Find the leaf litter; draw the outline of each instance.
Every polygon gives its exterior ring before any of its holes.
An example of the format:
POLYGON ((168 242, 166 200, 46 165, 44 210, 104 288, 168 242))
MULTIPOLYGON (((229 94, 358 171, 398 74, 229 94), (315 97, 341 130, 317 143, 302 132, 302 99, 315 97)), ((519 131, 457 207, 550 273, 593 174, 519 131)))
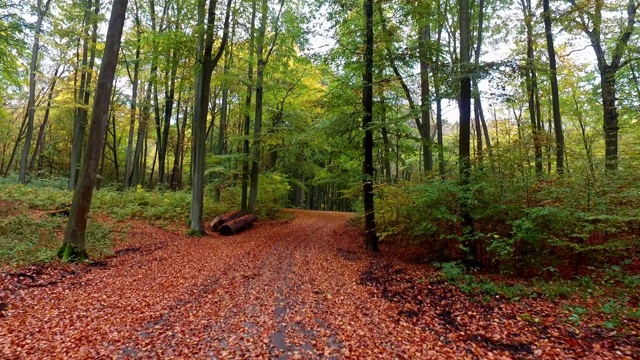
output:
POLYGON ((292 359, 394 358, 417 359, 606 358, 631 359, 640 357, 637 323, 626 332, 605 330, 594 322, 585 322, 578 327, 567 325, 563 302, 540 299, 521 299, 513 302, 496 296, 485 303, 440 280, 429 279, 430 268, 398 257, 393 251, 372 255, 364 252, 361 233, 347 225, 350 214, 322 212, 291 211, 294 220, 284 223, 257 223, 254 228, 240 235, 225 237, 215 234, 194 238, 137 222, 130 233, 131 239, 117 250, 114 256, 96 266, 78 265, 44 265, 0 273, 0 359, 49 358, 79 359, 92 358, 131 359, 135 358, 292 359), (523 314, 536 321, 523 321, 523 314))

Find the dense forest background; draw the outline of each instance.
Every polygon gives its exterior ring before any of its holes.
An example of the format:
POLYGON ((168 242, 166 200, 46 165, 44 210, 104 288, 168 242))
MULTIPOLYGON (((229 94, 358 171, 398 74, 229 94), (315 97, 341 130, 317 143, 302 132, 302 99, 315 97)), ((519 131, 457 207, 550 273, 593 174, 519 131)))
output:
MULTIPOLYGON (((100 189, 175 192, 204 189, 205 202, 269 214, 281 207, 363 212, 362 198, 364 135, 368 130, 373 136, 373 176, 364 176, 364 182, 374 181, 377 232, 381 239, 410 238, 431 247, 433 259, 465 259, 474 265, 534 275, 551 269, 573 274, 595 257, 623 261, 628 250, 636 252, 640 193, 640 145, 638 61, 640 40, 636 1, 580 1, 484 0, 374 1, 369 14, 358 1, 244 0, 131 0, 128 6, 99 168, 98 185, 100 189), (372 16, 372 119, 363 129, 363 75, 366 71, 366 17, 372 16)), ((75 189, 86 141, 111 4, 93 0, 35 0, 28 2, 0 0, 0 175, 25 184, 43 179, 75 189)))

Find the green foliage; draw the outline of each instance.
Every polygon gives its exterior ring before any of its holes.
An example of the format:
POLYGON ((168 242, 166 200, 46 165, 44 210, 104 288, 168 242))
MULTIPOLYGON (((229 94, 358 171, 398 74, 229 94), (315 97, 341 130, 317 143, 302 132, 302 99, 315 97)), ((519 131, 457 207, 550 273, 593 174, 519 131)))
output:
POLYGON ((430 251, 431 258, 435 260, 452 259, 460 250, 455 242, 459 239, 458 224, 460 220, 459 207, 460 189, 458 185, 451 181, 441 181, 436 180, 421 184, 415 184, 407 182, 401 182, 397 184, 384 184, 376 187, 376 203, 375 203, 378 231, 382 238, 392 235, 402 235, 411 237, 415 241, 424 244, 430 251))
POLYGON ((259 175, 258 206, 258 214, 263 217, 271 217, 279 213, 281 208, 287 205, 288 198, 287 200, 288 193, 291 189, 287 180, 283 175, 275 172, 267 172, 259 175))
MULTIPOLYGON (((637 211, 630 203, 640 203, 640 193, 627 177, 599 178, 590 182, 591 189, 586 189, 581 177, 540 179, 532 181, 527 175, 508 172, 498 176, 493 171, 479 170, 474 172, 468 200, 475 223, 475 240, 481 250, 481 262, 490 269, 527 276, 569 276, 583 263, 587 264, 595 260, 603 265, 607 263, 606 259, 614 260, 617 255, 640 248, 640 238, 636 235, 640 227, 637 211)), ((437 179, 417 182, 402 182, 378 185, 376 211, 379 232, 384 237, 403 235, 423 244, 431 260, 462 260, 465 256, 461 234, 460 205, 463 201, 461 187, 454 181, 437 179)), ((626 176, 637 180, 637 175, 625 172, 626 176)))
POLYGON ((71 204, 72 196, 70 192, 47 186, 27 186, 19 184, 0 183, 0 200, 15 202, 24 204, 32 209, 43 210, 52 210, 68 208, 71 204))
POLYGON ((86 251, 93 258, 102 258, 108 256, 113 255, 114 249, 115 233, 112 225, 107 224, 90 219, 88 223, 85 235, 86 251))
POLYGON ((64 220, 60 218, 52 218, 46 217, 38 219, 31 216, 21 214, 4 219, 0 223, 0 264, 5 263, 13 266, 17 266, 35 262, 45 262, 54 258, 58 247, 61 240, 58 234, 63 230, 64 224, 64 220))

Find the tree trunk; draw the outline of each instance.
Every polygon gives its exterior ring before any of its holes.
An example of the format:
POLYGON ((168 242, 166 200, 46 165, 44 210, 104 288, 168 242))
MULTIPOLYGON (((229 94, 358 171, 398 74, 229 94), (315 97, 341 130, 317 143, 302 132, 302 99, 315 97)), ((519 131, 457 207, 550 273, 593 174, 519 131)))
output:
POLYGON ((87 254, 85 248, 85 233, 87 220, 97 176, 97 171, 104 144, 105 134, 109 111, 109 102, 115 73, 128 0, 114 0, 106 38, 104 54, 98 79, 90 126, 87 150, 84 157, 65 232, 63 244, 57 255, 65 261, 82 261, 87 259, 87 254))
MULTIPOLYGON (((438 159, 438 164, 439 174, 441 178, 444 178, 446 170, 445 165, 443 139, 443 123, 441 86, 440 82, 439 71, 440 66, 435 66, 433 70, 434 89, 436 105, 436 125, 437 137, 438 159)), ((437 36, 436 43, 441 43, 443 27, 441 20, 438 23, 437 36)), ((441 11, 441 2, 437 1, 438 13, 441 11)), ((440 65, 440 56, 437 55, 436 59, 436 64, 440 65)))
POLYGON ((618 120, 618 113, 616 105, 616 72, 607 67, 601 77, 601 91, 604 115, 603 127, 605 139, 605 166, 607 170, 616 170, 618 167, 618 133, 619 129, 618 120))
POLYGON ((125 165, 124 189, 128 189, 131 184, 133 169, 133 142, 134 138, 137 109, 137 103, 139 80, 140 57, 141 49, 141 26, 138 7, 137 0, 134 0, 135 13, 134 18, 136 29, 136 48, 134 64, 134 69, 132 81, 132 93, 130 109, 130 120, 125 165))
POLYGON ((556 164, 556 172, 561 175, 564 173, 564 138, 560 108, 559 89, 557 75, 557 69, 556 58, 552 28, 551 15, 549 0, 543 0, 543 10, 545 30, 550 72, 549 75, 551 85, 553 114, 553 124, 555 136, 556 164))
POLYGON ((264 71, 266 65, 264 55, 264 48, 268 15, 268 5, 267 0, 263 0, 261 8, 261 22, 258 34, 256 53, 258 57, 257 62, 256 87, 255 85, 256 99, 254 125, 253 141, 251 153, 251 162, 250 183, 248 207, 248 213, 255 213, 257 206, 258 181, 260 158, 261 136, 263 108, 264 76, 264 71))
POLYGON ((52 101, 56 85, 60 71, 60 67, 58 67, 55 72, 52 82, 49 88, 48 95, 47 103, 44 116, 42 123, 39 128, 38 136, 33 154, 29 163, 28 171, 29 173, 33 172, 36 160, 39 156, 41 150, 43 146, 46 129, 48 123, 52 101))
POLYGON ((171 50, 171 61, 170 82, 168 92, 165 92, 164 119, 160 146, 159 151, 159 182, 161 187, 164 187, 165 179, 165 175, 166 161, 168 149, 168 141, 173 110, 175 94, 175 88, 178 64, 176 50, 171 50))
POLYGON ((380 104, 382 113, 381 120, 381 131, 383 143, 383 151, 382 160, 385 172, 385 179, 388 183, 392 181, 391 165, 390 156, 390 148, 391 148, 388 134, 387 115, 387 106, 384 92, 381 96, 380 104))
POLYGON ((364 56, 363 60, 365 67, 363 77, 363 98, 362 100, 364 113, 363 118, 363 130, 365 131, 364 146, 363 178, 362 182, 364 202, 365 224, 365 244, 367 250, 376 252, 380 251, 378 244, 379 239, 376 232, 376 228, 374 206, 374 194, 373 179, 374 175, 373 160, 373 150, 374 146, 372 125, 373 119, 373 54, 374 50, 373 7, 373 0, 364 0, 365 25, 364 48, 364 56))
POLYGON ((626 23, 619 35, 611 35, 606 38, 615 40, 610 62, 607 62, 602 37, 602 12, 604 1, 595 1, 593 13, 586 14, 583 9, 579 8, 575 1, 569 1, 576 12, 577 18, 576 22, 580 24, 591 23, 593 28, 580 27, 589 39, 596 56, 601 79, 601 93, 603 109, 603 128, 605 136, 605 166, 607 170, 616 170, 618 166, 618 116, 616 104, 616 73, 631 60, 623 63, 622 58, 627 51, 629 41, 634 31, 638 6, 634 0, 628 0, 626 11, 626 23), (585 13, 588 19, 584 19, 585 13))
MULTIPOLYGON (((91 84, 95 59, 97 36, 98 21, 97 17, 99 12, 100 5, 99 0, 95 0, 95 11, 92 18, 91 10, 92 0, 88 0, 87 7, 87 19, 93 23, 93 27, 91 39, 91 52, 88 64, 86 63, 89 43, 89 39, 85 39, 85 43, 83 46, 83 72, 81 76, 81 80, 79 96, 80 105, 77 109, 77 117, 74 128, 71 159, 69 184, 68 189, 70 190, 74 189, 76 184, 83 151, 88 114, 88 107, 90 102, 91 92, 90 88, 91 84)), ((89 35, 85 31, 85 36, 89 35)))
POLYGON ((145 176, 144 161, 145 153, 144 149, 147 133, 147 128, 150 115, 150 104, 152 88, 152 83, 148 82, 144 100, 142 107, 142 111, 138 128, 137 137, 131 173, 130 186, 134 186, 141 185, 145 176))
POLYGON ((429 53, 428 48, 431 36, 430 25, 427 21, 419 28, 419 47, 420 67, 421 101, 421 121, 423 129, 423 148, 424 170, 430 172, 433 168, 433 162, 431 136, 431 106, 429 76, 429 53))
POLYGON ((241 207, 240 205, 242 211, 248 211, 248 197, 250 153, 250 142, 249 138, 250 134, 250 122, 251 124, 250 110, 252 101, 253 87, 253 70, 255 38, 255 24, 257 9, 257 0, 252 0, 252 12, 249 33, 250 31, 249 50, 247 84, 247 90, 245 98, 243 129, 243 152, 245 156, 243 161, 242 174, 241 207))
POLYGON ((478 255, 478 249, 474 234, 474 227, 473 218, 471 214, 471 195, 469 187, 470 183, 471 162, 470 157, 471 125, 471 99, 472 95, 471 88, 472 77, 470 73, 470 17, 469 0, 461 0, 460 5, 460 66, 461 74, 459 107, 460 115, 459 156, 459 161, 460 181, 463 188, 463 192, 461 202, 462 232, 465 244, 468 246, 470 255, 472 259, 469 263, 472 265, 479 266, 478 255))
POLYGON ((261 148, 261 134, 262 128, 263 106, 264 80, 264 72, 277 40, 279 27, 278 23, 284 4, 284 0, 280 0, 280 9, 276 20, 274 36, 272 39, 270 47, 266 55, 264 53, 267 22, 269 9, 267 0, 263 0, 261 8, 261 23, 258 35, 256 52, 258 57, 257 62, 256 85, 256 98, 254 127, 253 142, 251 154, 251 164, 250 183, 248 209, 248 213, 254 213, 257 207, 258 185, 261 148))
POLYGON ((35 105, 36 81, 36 74, 38 66, 38 56, 40 48, 40 37, 42 29, 42 23, 48 11, 51 0, 46 0, 43 6, 42 0, 37 0, 37 14, 31 58, 29 74, 29 95, 27 108, 28 114, 25 142, 22 153, 20 165, 19 182, 25 185, 26 179, 27 167, 33 133, 36 107, 35 105))
MULTIPOLYGON (((211 79, 212 73, 222 55, 228 41, 229 27, 232 0, 227 1, 223 31, 223 35, 217 53, 213 56, 213 52, 215 21, 215 10, 218 0, 211 0, 209 6, 207 17, 205 34, 200 34, 198 42, 198 58, 202 57, 202 65, 197 67, 197 74, 195 84, 195 102, 192 135, 192 197, 190 217, 191 223, 191 233, 195 235, 204 234, 203 217, 206 147, 206 129, 211 79)), ((198 18, 199 24, 204 24, 204 0, 200 1, 198 11, 198 18)))
POLYGON ((537 90, 537 78, 535 68, 533 36, 533 29, 532 18, 533 14, 531 10, 531 0, 521 0, 521 4, 525 21, 526 31, 527 59, 525 78, 528 97, 528 102, 530 121, 531 125, 534 148, 535 164, 536 174, 541 177, 543 170, 543 159, 541 139, 540 129, 539 125, 536 98, 537 90))
MULTIPOLYGON (((228 79, 231 63, 231 50, 228 46, 225 52, 224 68, 223 72, 225 77, 223 81, 221 111, 216 154, 219 155, 224 155, 225 151, 224 147, 228 113, 229 83, 228 85, 229 79, 228 79)), ((216 186, 214 194, 214 200, 217 204, 220 202, 221 190, 221 186, 216 186)), ((235 25, 232 32, 231 42, 233 42, 235 31, 235 25)), ((219 173, 215 176, 219 178, 224 175, 219 173)))
MULTIPOLYGON (((181 132, 180 119, 180 112, 182 104, 182 80, 179 86, 179 92, 177 104, 176 109, 177 113, 176 122, 176 141, 174 151, 174 159, 171 173, 170 178, 170 188, 172 191, 176 191, 179 189, 180 167, 180 163, 181 155, 183 144, 183 136, 181 132)), ((188 106, 184 107, 188 109, 188 106)))

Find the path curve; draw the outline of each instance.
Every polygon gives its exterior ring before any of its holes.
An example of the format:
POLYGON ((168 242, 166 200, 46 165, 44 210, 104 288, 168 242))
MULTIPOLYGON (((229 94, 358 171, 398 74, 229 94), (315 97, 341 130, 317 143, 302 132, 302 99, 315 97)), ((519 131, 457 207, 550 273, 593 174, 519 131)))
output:
POLYGON ((131 242, 104 266, 98 266, 50 286, 23 288, 14 294, 0 322, 0 358, 187 358, 341 358, 365 355, 373 356, 392 353, 409 357, 416 344, 392 348, 385 340, 403 331, 399 328, 380 328, 375 316, 393 304, 370 297, 357 279, 366 264, 359 234, 346 225, 351 214, 324 212, 292 211, 295 219, 284 224, 260 223, 242 234, 226 237, 215 234, 200 238, 193 238, 156 229, 139 222, 130 232, 131 242))
MULTIPOLYGON (((0 274, 0 294, 11 292, 0 308, 0 359, 165 359, 170 358, 193 359, 383 359, 570 358, 596 354, 595 345, 567 343, 565 333, 554 333, 556 328, 522 322, 517 314, 535 311, 536 304, 503 302, 491 307, 469 301, 453 287, 435 282, 430 284, 423 279, 424 268, 397 262, 392 256, 365 254, 362 234, 347 224, 351 214, 292 210, 293 220, 283 224, 258 222, 254 227, 239 235, 224 237, 216 234, 195 238, 158 229, 142 222, 136 222, 128 235, 132 239, 105 263, 90 267, 78 265, 56 269, 58 278, 51 281, 33 277, 22 281, 25 286, 11 287, 7 273, 0 274), (530 342, 530 334, 537 331, 539 339, 530 342), (504 331, 521 328, 521 334, 504 331)), ((596 351, 604 358, 617 354, 624 358, 619 341, 599 344, 596 351)), ((626 354, 638 355, 638 346, 626 340, 626 354)))

